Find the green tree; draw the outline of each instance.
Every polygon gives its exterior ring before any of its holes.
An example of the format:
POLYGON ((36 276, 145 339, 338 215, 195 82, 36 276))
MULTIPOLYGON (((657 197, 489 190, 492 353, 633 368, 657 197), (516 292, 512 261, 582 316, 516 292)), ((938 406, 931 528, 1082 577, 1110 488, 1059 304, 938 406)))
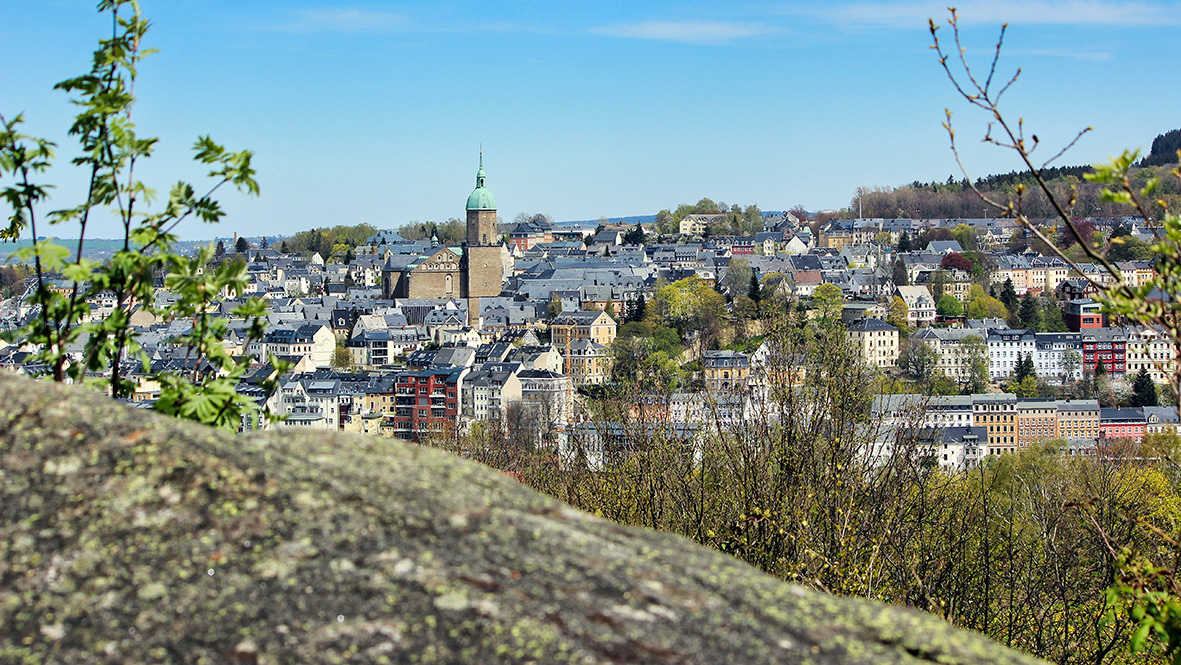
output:
POLYGON ((981 286, 973 284, 969 289, 965 312, 967 317, 973 319, 996 318, 1008 320, 1009 312, 1000 301, 986 294, 981 286))
POLYGON ((900 236, 897 247, 899 253, 906 253, 912 251, 913 247, 911 237, 908 231, 904 231, 900 236))
POLYGON ((927 344, 921 340, 913 338, 909 338, 901 344, 897 364, 907 376, 919 383, 929 383, 934 376, 939 359, 938 353, 927 344))
POLYGON ((235 247, 235 251, 239 253, 246 253, 249 249, 249 242, 243 237, 238 237, 235 247))
POLYGON ((1022 328, 1026 328, 1035 332, 1039 331, 1042 323, 1041 318, 1041 309, 1036 300, 1031 293, 1027 292, 1021 299, 1018 315, 1019 324, 1022 328))
POLYGON ((946 271, 942 269, 938 269, 931 275, 930 284, 930 289, 933 299, 937 301, 945 295, 948 278, 946 271))
POLYGON ((331 364, 334 367, 342 369, 351 369, 353 366, 353 358, 348 348, 339 345, 334 348, 331 364))
POLYGON ((662 324, 675 328, 683 335, 690 330, 701 331, 708 337, 712 335, 724 315, 725 302, 722 296, 705 282, 695 277, 689 277, 660 288, 655 295, 652 303, 662 324))
POLYGON ((1149 373, 1146 368, 1141 368, 1134 380, 1132 388, 1133 392, 1131 404, 1132 407, 1158 406, 1158 398, 1156 389, 1149 373))
POLYGON ((937 312, 940 316, 947 317, 955 317, 963 315, 963 306, 958 299, 945 293, 939 300, 936 305, 937 312))
POLYGON ((812 298, 813 305, 817 308, 820 320, 825 323, 830 323, 840 320, 842 310, 844 302, 843 294, 840 288, 830 283, 825 283, 818 286, 813 293, 812 298))
MULTIPOLYGON (((190 331, 168 341, 188 350, 192 363, 185 371, 154 374, 161 391, 155 410, 220 426, 233 426, 255 407, 253 400, 237 394, 233 386, 252 358, 232 359, 220 344, 228 329, 216 300, 221 292, 241 293, 245 285, 244 262, 228 262, 207 270, 216 249, 209 248, 188 259, 171 253, 177 225, 189 218, 216 223, 224 214, 211 194, 225 184, 251 195, 259 193, 249 151, 231 152, 204 136, 194 143, 195 160, 209 169, 211 184, 204 196, 184 181, 173 186, 163 207, 155 212, 147 207, 152 197, 147 185, 138 179, 157 139, 138 136, 132 118, 137 72, 146 52, 142 46, 149 24, 134 2, 111 0, 100 3, 99 11, 112 14, 112 37, 101 41, 88 73, 61 82, 55 87, 76 96, 72 101, 78 111, 70 132, 79 139, 83 151, 72 163, 88 171, 89 186, 81 203, 49 214, 50 223, 77 223, 79 243, 75 252, 41 239, 36 221, 48 187, 33 180, 53 163, 52 143, 20 133, 23 117, 0 118, 0 173, 11 175, 16 183, 1 192, 12 213, 0 238, 17 239, 27 229, 35 242, 16 255, 34 264, 37 282, 34 299, 40 314, 26 329, 27 341, 38 349, 52 379, 81 381, 86 374, 102 375, 109 395, 129 397, 136 385, 125 376, 122 360, 126 357, 147 361, 129 321, 132 308, 138 303, 164 319, 192 322, 190 331), (99 208, 112 208, 123 226, 122 248, 101 264, 81 256, 91 212, 99 208), (117 307, 105 320, 86 320, 87 300, 102 293, 113 294, 117 307), (165 308, 153 309, 156 275, 163 273, 175 299, 165 308), (67 294, 47 289, 46 274, 59 271, 73 283, 67 294), (81 359, 73 363, 66 349, 77 343, 82 346, 81 359)), ((248 322, 247 340, 261 338, 266 304, 251 298, 233 311, 248 322)))
POLYGON ((1019 354, 1014 373, 1014 381, 1019 383, 1030 377, 1036 378, 1036 368, 1031 354, 1019 354))
POLYGON ((225 245, 223 240, 218 240, 215 248, 214 257, 221 257, 225 255, 226 251, 225 245))
POLYGON ((1019 301, 1011 278, 1006 278, 998 299, 1000 300, 1009 311, 1014 311, 1018 305, 1019 301))
POLYGON ((909 319, 909 310, 904 300, 898 296, 893 296, 890 301, 887 317, 887 323, 899 329, 902 336, 906 336, 910 332, 909 319))
POLYGON ((637 222, 634 228, 630 229, 623 237, 623 243, 631 245, 643 245, 646 237, 640 222, 637 222))
POLYGON ((1045 299, 1042 305, 1042 330, 1045 332, 1068 332, 1062 312, 1054 300, 1051 298, 1045 299))
POLYGON ((909 286, 908 274, 906 268, 905 263, 901 257, 898 257, 893 264, 893 269, 892 278, 895 286, 909 286))

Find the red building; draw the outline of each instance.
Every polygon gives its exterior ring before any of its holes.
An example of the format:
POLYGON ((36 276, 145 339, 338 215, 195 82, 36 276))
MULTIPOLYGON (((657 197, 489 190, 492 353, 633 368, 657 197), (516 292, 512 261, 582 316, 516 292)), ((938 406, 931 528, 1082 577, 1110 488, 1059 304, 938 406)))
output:
POLYGON ((1096 329, 1104 327, 1105 317, 1100 311, 1100 304, 1088 298, 1070 300, 1065 305, 1063 312, 1064 321, 1071 332, 1078 332, 1089 329, 1096 329))
POLYGON ((1138 443, 1142 441, 1146 427, 1146 416, 1141 408, 1101 408, 1100 413, 1100 437, 1104 439, 1114 439, 1121 438, 1134 440, 1138 443))
POLYGON ((394 386, 395 404, 392 418, 394 434, 400 439, 417 441, 424 434, 443 431, 456 425, 460 407, 461 383, 469 368, 461 367, 440 367, 396 374, 394 386))
POLYGON ((1094 372, 1098 363, 1102 362, 1105 371, 1109 374, 1126 374, 1126 354, 1127 340, 1122 330, 1118 328, 1100 328, 1090 330, 1084 329, 1081 336, 1082 340, 1083 370, 1094 372))

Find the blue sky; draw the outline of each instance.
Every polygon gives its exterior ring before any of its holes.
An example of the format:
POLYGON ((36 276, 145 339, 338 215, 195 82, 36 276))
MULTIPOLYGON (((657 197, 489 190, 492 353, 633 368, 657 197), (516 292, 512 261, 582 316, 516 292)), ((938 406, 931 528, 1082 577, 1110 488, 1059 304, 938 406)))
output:
MULTIPOLYGON (((144 178, 162 191, 179 178, 199 181, 201 172, 186 161, 193 138, 206 132, 229 147, 255 150, 262 195, 252 200, 228 191, 219 198, 230 215, 216 228, 191 222, 180 230, 185 238, 290 233, 315 226, 368 222, 382 228, 462 216, 482 144, 490 187, 506 221, 520 212, 545 212, 560 220, 644 214, 702 197, 776 210, 800 204, 811 210, 847 206, 857 187, 892 186, 959 175, 941 124, 944 108, 951 107, 966 161, 973 176, 1017 169, 1013 156, 978 144, 987 120, 956 97, 931 51, 926 18, 946 19, 946 3, 932 2, 537 2, 391 2, 143 0, 143 11, 154 23, 147 42, 160 50, 142 66, 135 117, 141 133, 162 139, 144 178)), ((959 5, 968 57, 985 66, 1002 22, 1010 22, 1000 72, 1024 71, 1003 105, 1047 145, 1060 146, 1086 125, 1095 127, 1062 162, 1070 164, 1100 161, 1126 147, 1148 148, 1153 136, 1181 126, 1181 96, 1174 71, 1180 59, 1181 4, 1174 2, 990 0, 959 5)), ((75 154, 64 133, 71 111, 64 94, 51 90, 53 83, 85 70, 96 39, 110 31, 91 1, 0 0, 0 112, 25 112, 28 131, 58 140, 63 159, 75 154)), ((83 175, 62 168, 52 174, 62 206, 78 198, 83 175)), ((94 234, 113 237, 115 227, 103 219, 94 234)))

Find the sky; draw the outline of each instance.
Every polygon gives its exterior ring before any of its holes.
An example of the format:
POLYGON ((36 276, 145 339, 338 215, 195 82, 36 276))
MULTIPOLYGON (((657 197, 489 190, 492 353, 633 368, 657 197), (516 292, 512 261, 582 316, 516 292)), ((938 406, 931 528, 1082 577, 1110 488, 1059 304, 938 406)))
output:
MULTIPOLYGON (((160 137, 156 153, 139 173, 163 194, 175 181, 206 182, 189 158, 195 137, 208 134, 229 148, 254 150, 261 196, 218 191, 227 215, 216 227, 188 221, 178 229, 184 239, 287 234, 319 226, 365 223, 394 229, 408 222, 462 218, 482 147, 488 185, 506 222, 521 212, 549 214, 559 221, 648 214, 705 197, 774 211, 800 204, 811 211, 848 206, 859 187, 887 187, 962 176, 941 123, 950 108, 964 163, 972 178, 1020 168, 1014 154, 981 143, 988 118, 958 97, 929 46, 928 17, 946 23, 946 2, 580 1, 395 2, 142 0, 142 11, 153 23, 146 44, 159 50, 142 64, 133 116, 141 135, 160 137)), ((1147 151, 1155 135, 1181 127, 1181 91, 1174 74, 1181 57, 1181 2, 1098 0, 986 0, 958 6, 965 56, 981 73, 987 70, 1002 23, 1009 23, 995 78, 1007 81, 1020 66, 1021 75, 1002 100, 1002 111, 1041 139, 1038 154, 1047 160, 1083 128, 1093 127, 1058 164, 1095 163, 1131 147, 1147 151)), ((110 20, 97 15, 94 0, 0 0, 0 114, 25 113, 25 132, 55 140, 63 164, 78 153, 66 133, 73 111, 55 82, 85 72, 97 39, 110 34, 110 20)), ((45 176, 57 186, 50 208, 75 204, 84 190, 85 174, 62 165, 45 176)), ((114 220, 102 216, 87 235, 115 237, 114 220)), ((50 234, 76 238, 76 229, 56 226, 50 234)))

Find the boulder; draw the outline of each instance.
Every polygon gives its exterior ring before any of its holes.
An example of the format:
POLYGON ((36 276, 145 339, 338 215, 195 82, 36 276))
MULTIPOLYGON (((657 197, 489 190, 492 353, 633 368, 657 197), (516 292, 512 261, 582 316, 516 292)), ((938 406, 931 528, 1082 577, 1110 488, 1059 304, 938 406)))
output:
POLYGON ((712 663, 1032 663, 1037 661, 918 611, 816 593, 767 576, 746 564, 673 535, 615 525, 531 491, 504 474, 439 451, 376 438, 293 431, 241 437, 116 404, 97 392, 0 375, 0 662, 7 663, 712 663))

